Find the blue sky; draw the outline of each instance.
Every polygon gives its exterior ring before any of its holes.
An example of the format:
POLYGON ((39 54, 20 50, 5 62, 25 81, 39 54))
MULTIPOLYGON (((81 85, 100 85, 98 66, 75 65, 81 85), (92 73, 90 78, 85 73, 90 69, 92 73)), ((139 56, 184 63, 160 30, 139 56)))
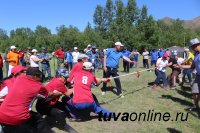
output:
MULTIPOLYGON (((97 5, 105 6, 106 0, 0 0, 0 28, 4 29, 9 33, 10 30, 15 29, 21 27, 28 27, 34 30, 37 25, 41 25, 46 27, 50 29, 52 33, 56 33, 56 27, 64 24, 68 27, 70 25, 76 26, 80 31, 83 31, 87 24, 87 22, 93 23, 93 14, 95 9, 97 5)), ((155 19, 159 19, 167 16, 173 18, 179 18, 185 20, 189 20, 194 18, 200 15, 200 0, 137 0, 137 4, 140 9, 143 5, 147 5, 148 9, 148 14, 152 14, 155 19)), ((123 0, 124 3, 127 4, 127 0, 123 0)))

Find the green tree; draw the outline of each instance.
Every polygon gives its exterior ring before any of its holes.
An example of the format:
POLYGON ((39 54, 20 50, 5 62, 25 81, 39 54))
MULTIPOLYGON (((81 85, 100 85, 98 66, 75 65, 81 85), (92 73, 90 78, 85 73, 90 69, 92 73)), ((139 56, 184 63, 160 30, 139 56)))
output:
POLYGON ((134 25, 136 22, 138 18, 139 12, 139 10, 137 6, 136 0, 128 0, 128 3, 126 9, 126 14, 127 20, 130 25, 134 25))
POLYGON ((105 30, 105 25, 103 11, 103 7, 99 5, 97 5, 97 6, 94 13, 93 18, 94 23, 95 25, 95 29, 100 32, 103 33, 106 29, 105 30))

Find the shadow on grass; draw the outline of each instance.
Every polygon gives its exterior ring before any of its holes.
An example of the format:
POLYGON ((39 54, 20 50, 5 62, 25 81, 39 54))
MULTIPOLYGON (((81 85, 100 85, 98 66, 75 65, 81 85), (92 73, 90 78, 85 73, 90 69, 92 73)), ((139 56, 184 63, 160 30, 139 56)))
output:
POLYGON ((167 128, 168 132, 171 133, 182 133, 182 132, 174 128, 167 128))
POLYGON ((190 91, 191 93, 191 87, 187 86, 181 86, 181 90, 186 91, 190 91))
MULTIPOLYGON (((65 122, 58 122, 57 118, 52 117, 48 116, 47 115, 45 119, 51 128, 55 127, 59 129, 59 130, 66 131, 70 133, 79 133, 77 131, 65 122)), ((66 117, 65 113, 64 115, 63 113, 63 119, 67 118, 66 117)))
POLYGON ((186 109, 185 109, 188 113, 197 118, 200 120, 200 112, 188 111, 189 109, 190 108, 186 109))
POLYGON ((177 93, 187 98, 191 99, 192 98, 192 94, 187 92, 188 91, 181 90, 177 90, 177 93))
MULTIPOLYGON (((116 88, 117 87, 111 86, 113 87, 106 87, 106 91, 108 92, 109 91, 116 95, 118 95, 116 88)), ((127 92, 127 90, 122 89, 123 92, 127 92)), ((101 89, 103 92, 102 88, 101 89)))
POLYGON ((172 101, 180 103, 181 105, 190 106, 190 107, 194 105, 192 103, 182 99, 175 97, 174 97, 170 95, 162 95, 162 98, 165 99, 171 99, 172 101))
MULTIPOLYGON (((130 92, 125 93, 124 96, 129 95, 142 90, 146 88, 146 87, 150 87, 148 86, 146 86, 139 89, 135 90, 134 90, 130 92)), ((122 98, 118 96, 118 97, 105 101, 99 104, 100 105, 102 105, 110 103, 113 101, 118 100, 116 99, 122 98)))

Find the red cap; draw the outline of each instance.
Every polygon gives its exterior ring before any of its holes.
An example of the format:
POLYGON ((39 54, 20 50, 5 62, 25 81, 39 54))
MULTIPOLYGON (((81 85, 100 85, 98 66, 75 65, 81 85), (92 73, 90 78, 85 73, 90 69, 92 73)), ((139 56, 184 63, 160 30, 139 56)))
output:
POLYGON ((18 73, 22 71, 26 71, 28 69, 20 65, 17 66, 15 66, 11 71, 11 72, 13 75, 17 75, 18 73))
POLYGON ((168 56, 168 54, 166 53, 162 56, 165 58, 169 57, 168 56))

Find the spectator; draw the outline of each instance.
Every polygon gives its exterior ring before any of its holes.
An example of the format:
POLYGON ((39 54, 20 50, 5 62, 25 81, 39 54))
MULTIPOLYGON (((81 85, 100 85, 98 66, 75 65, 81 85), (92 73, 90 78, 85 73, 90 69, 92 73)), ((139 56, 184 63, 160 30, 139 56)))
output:
MULTIPOLYGON (((134 61, 132 61, 128 58, 124 56, 123 55, 121 51, 120 51, 122 46, 124 46, 120 43, 122 42, 116 42, 114 48, 110 48, 106 50, 106 53, 104 57, 104 77, 107 78, 111 76, 112 75, 114 77, 120 76, 118 74, 118 67, 120 58, 122 58, 126 60, 130 63, 134 63, 134 61)), ((120 80, 119 78, 114 78, 117 90, 118 95, 123 98, 124 97, 122 93, 122 90, 120 80)), ((105 95, 106 89, 106 83, 104 83, 103 86, 102 91, 102 95, 105 95)))
POLYGON ((54 52, 54 54, 57 58, 57 68, 59 68, 62 63, 63 65, 64 61, 64 46, 60 46, 60 48, 54 52))
MULTIPOLYGON (((135 59, 131 60, 135 62, 133 67, 137 68, 138 59, 140 54, 137 50, 137 48, 133 53, 133 58, 135 59)), ((132 65, 132 64, 131 63, 131 65, 132 65)))
POLYGON ((19 65, 19 54, 17 54, 16 48, 13 44, 10 48, 12 50, 7 54, 7 58, 6 59, 9 63, 8 77, 9 75, 10 77, 11 71, 15 65, 16 66, 19 65))
POLYGON ((142 52, 143 60, 143 67, 149 69, 149 64, 148 60, 149 56, 149 53, 145 48, 143 54, 142 52))
MULTIPOLYGON (((124 72, 125 72, 129 73, 129 69, 130 65, 129 62, 123 59, 123 64, 124 72)), ((129 50, 126 49, 128 48, 124 47, 123 52, 123 56, 124 56, 130 59, 130 57, 129 57, 131 53, 129 50)))
POLYGON ((9 64, 9 62, 7 60, 7 54, 10 52, 8 51, 7 50, 4 56, 4 61, 6 68, 6 77, 8 77, 9 64))
POLYGON ((88 53, 86 52, 91 51, 91 46, 92 45, 88 44, 87 48, 84 49, 84 53, 88 53))
POLYGON ((65 52, 65 63, 67 66, 68 71, 71 71, 72 70, 73 62, 73 58, 71 50, 71 48, 68 48, 67 52, 65 52))
POLYGON ((156 66, 156 62, 158 58, 158 54, 155 48, 151 51, 150 55, 151 57, 151 66, 154 66, 152 65, 156 66))
POLYGON ((99 55, 97 51, 96 53, 96 47, 97 46, 93 45, 91 50, 86 53, 86 54, 89 58, 88 61, 92 63, 94 69, 92 69, 92 72, 95 73, 95 71, 98 67, 99 63, 99 55))
POLYGON ((26 66, 26 63, 24 59, 24 51, 20 49, 18 52, 19 56, 20 63, 22 66, 26 66))
POLYGON ((38 58, 41 59, 42 59, 41 64, 42 71, 43 75, 42 81, 45 81, 46 79, 45 75, 46 75, 47 72, 48 76, 48 80, 52 79, 51 78, 51 69, 49 61, 51 60, 51 57, 48 55, 45 47, 42 47, 41 50, 41 54, 39 54, 38 58))
POLYGON ((35 49, 32 50, 32 55, 30 57, 30 67, 35 67, 39 69, 39 62, 41 62, 45 59, 41 58, 43 59, 39 59, 37 56, 37 50, 35 49))
POLYGON ((26 67, 29 67, 30 65, 30 57, 32 54, 32 48, 30 47, 28 47, 26 52, 24 56, 25 64, 26 62, 26 67))
POLYGON ((77 47, 74 47, 74 52, 72 52, 73 62, 73 66, 77 63, 79 54, 78 49, 77 47))
POLYGON ((158 58, 164 57, 163 56, 165 52, 161 47, 158 52, 158 58))

